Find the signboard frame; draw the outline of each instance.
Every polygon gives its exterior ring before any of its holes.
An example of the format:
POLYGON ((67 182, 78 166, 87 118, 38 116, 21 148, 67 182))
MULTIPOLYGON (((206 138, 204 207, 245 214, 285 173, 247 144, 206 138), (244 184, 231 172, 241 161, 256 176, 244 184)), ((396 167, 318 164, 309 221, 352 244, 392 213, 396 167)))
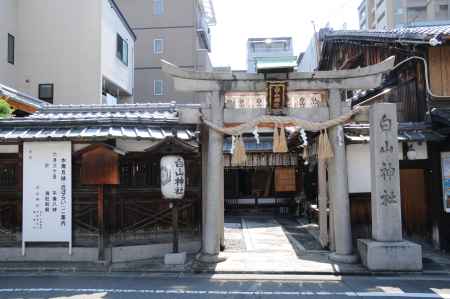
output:
POLYGON ((23 142, 23 187, 22 228, 22 255, 25 255, 26 242, 65 242, 69 244, 69 255, 72 255, 72 143, 69 141, 60 141, 56 142, 23 142))
POLYGON ((287 81, 267 81, 267 97, 268 101, 267 106, 267 110, 268 114, 279 115, 283 113, 283 109, 286 107, 287 97, 287 81))

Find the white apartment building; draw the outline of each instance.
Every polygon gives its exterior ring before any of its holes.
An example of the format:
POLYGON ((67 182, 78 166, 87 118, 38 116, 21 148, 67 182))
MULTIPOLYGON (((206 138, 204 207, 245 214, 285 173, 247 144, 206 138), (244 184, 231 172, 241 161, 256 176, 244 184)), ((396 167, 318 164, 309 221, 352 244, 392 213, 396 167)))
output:
POLYGON ((249 38, 247 42, 247 73, 256 73, 257 71, 258 63, 280 63, 286 65, 291 63, 294 67, 296 64, 296 58, 293 53, 293 45, 291 37, 275 37, 271 38, 267 37, 268 38, 249 38))
POLYGON ((398 27, 431 25, 448 24, 450 21, 450 0, 363 0, 358 9, 360 24, 360 29, 393 29, 398 27))
POLYGON ((209 54, 211 50, 211 37, 209 28, 215 24, 215 14, 212 0, 115 0, 125 15, 137 37, 136 48, 135 79, 135 102, 161 102, 176 101, 180 103, 197 103, 201 100, 198 94, 194 93, 176 91, 172 79, 161 71, 161 58, 169 61, 184 69, 204 71, 212 70, 209 54))
POLYGON ((0 0, 0 51, 5 53, 0 56, 0 82, 30 95, 55 104, 94 104, 124 102, 132 102, 134 81, 134 52, 135 36, 121 12, 113 0, 0 0))
POLYGON ((16 86, 16 50, 17 22, 17 9, 16 0, 1 0, 0 3, 0 70, 0 83, 13 87, 16 86))
POLYGON ((319 33, 314 33, 314 34, 309 43, 305 51, 299 56, 297 68, 297 72, 312 72, 317 70, 318 64, 320 59, 320 55, 321 45, 319 33))

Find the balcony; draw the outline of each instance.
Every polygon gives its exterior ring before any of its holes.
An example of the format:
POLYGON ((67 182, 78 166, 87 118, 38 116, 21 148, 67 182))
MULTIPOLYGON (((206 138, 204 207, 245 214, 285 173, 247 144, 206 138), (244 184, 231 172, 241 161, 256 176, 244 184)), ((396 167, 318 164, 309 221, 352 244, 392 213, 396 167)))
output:
POLYGON ((132 93, 119 86, 117 82, 111 80, 105 76, 103 76, 102 81, 102 98, 101 103, 103 104, 112 105, 124 103, 129 103, 132 99, 132 93))

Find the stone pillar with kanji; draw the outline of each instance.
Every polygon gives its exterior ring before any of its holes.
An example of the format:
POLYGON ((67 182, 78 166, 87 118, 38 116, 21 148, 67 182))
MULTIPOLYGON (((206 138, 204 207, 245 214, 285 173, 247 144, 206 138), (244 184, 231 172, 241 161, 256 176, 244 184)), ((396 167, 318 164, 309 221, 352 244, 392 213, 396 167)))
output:
POLYGON ((422 269, 422 255, 421 246, 414 243, 403 240, 402 231, 401 201, 398 144, 398 129, 396 105, 391 103, 377 103, 370 108, 370 141, 371 175, 371 199, 372 221, 372 239, 358 239, 358 249, 363 265, 374 271, 417 271, 422 269))

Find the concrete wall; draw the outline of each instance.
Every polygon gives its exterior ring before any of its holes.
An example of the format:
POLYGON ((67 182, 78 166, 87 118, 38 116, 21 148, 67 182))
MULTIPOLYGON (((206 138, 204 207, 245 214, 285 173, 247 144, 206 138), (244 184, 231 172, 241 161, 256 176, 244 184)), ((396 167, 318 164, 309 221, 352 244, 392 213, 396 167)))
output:
POLYGON ((140 29, 162 27, 194 27, 196 18, 194 7, 197 5, 196 0, 185 0, 181 1, 177 0, 164 0, 164 14, 160 16, 154 15, 153 4, 153 0, 116 0, 116 2, 128 20, 132 28, 136 29, 140 29))
MULTIPOLYGON (((26 256, 22 256, 22 249, 18 247, 0 247, 0 261, 17 262, 22 261, 33 262, 37 261, 44 262, 98 262, 98 248, 94 247, 72 247, 72 255, 69 255, 68 247, 26 247, 26 256)), ((164 243, 164 244, 112 247, 111 258, 112 262, 123 262, 140 260, 161 257, 168 253, 172 252, 172 243, 164 243)), ((180 250, 192 254, 198 252, 201 247, 201 241, 180 241, 180 250)))
POLYGON ((153 0, 115 0, 127 19, 137 36, 135 55, 135 85, 134 96, 135 102, 166 102, 174 100, 178 102, 199 102, 199 98, 195 93, 179 92, 174 90, 173 80, 165 75, 161 70, 160 60, 165 59, 184 68, 198 70, 210 70, 212 66, 207 51, 196 51, 200 49, 197 29, 197 19, 199 13, 197 0, 164 0, 164 13, 160 16, 154 15, 153 6, 153 0), (164 96, 154 96, 154 80, 164 80, 164 96), (163 54, 153 54, 153 39, 164 39, 163 54))
MULTIPOLYGON (((346 149, 348 173, 348 181, 349 193, 362 193, 371 192, 371 176, 370 171, 371 167, 370 162, 370 150, 369 143, 363 143, 359 144, 347 144, 346 149)), ((412 142, 413 145, 417 153, 416 159, 427 159, 426 146, 426 142, 420 145, 416 142, 412 142)), ((403 160, 403 150, 402 143, 399 141, 399 160, 403 160)))
POLYGON ((17 37, 17 65, 18 69, 17 88, 22 91, 38 98, 38 85, 44 83, 54 83, 54 103, 58 104, 95 103, 101 103, 101 39, 101 0, 16 0, 18 4, 18 22, 19 26, 17 37))
MULTIPOLYGON (((112 250, 112 262, 122 262, 147 259, 159 257, 163 257, 166 253, 171 253, 173 248, 171 243, 164 244, 145 245, 137 246, 132 246, 114 247, 112 250)), ((181 242, 180 247, 180 251, 183 252, 184 251, 190 254, 196 253, 200 250, 201 246, 201 241, 191 241, 189 242, 181 242)))
POLYGON ((369 144, 350 144, 346 146, 347 161, 348 173, 348 181, 349 193, 360 193, 371 192, 370 161, 370 153, 369 144))
POLYGON ((176 91, 174 87, 174 83, 173 79, 168 76, 159 68, 147 68, 145 69, 136 69, 135 74, 135 102, 142 102, 140 103, 148 102, 161 103, 165 102, 176 101, 179 103, 192 103, 197 102, 196 98, 196 94, 191 92, 180 92, 176 91), (164 94, 161 96, 154 96, 154 80, 164 80, 164 94))
POLYGON ((160 67, 160 60, 165 59, 179 66, 194 66, 197 45, 196 40, 197 38, 193 28, 178 28, 175 30, 170 29, 164 30, 135 30, 138 38, 136 44, 136 68, 160 67), (154 39, 163 39, 164 46, 163 53, 159 54, 153 54, 153 43, 154 39))
POLYGON ((1 0, 0 3, 0 83, 11 87, 16 89, 16 81, 17 63, 13 64, 8 63, 7 55, 8 35, 9 33, 16 37, 15 45, 16 47, 16 62, 17 60, 17 0, 1 0))
POLYGON ((103 77, 104 77, 113 82, 126 92, 131 95, 133 91, 134 83, 134 41, 131 34, 124 25, 119 17, 111 5, 108 0, 102 0, 102 13, 101 52, 102 66, 101 68, 103 77), (118 59, 116 54, 117 40, 117 33, 128 43, 128 66, 118 59))
POLYGON ((26 261, 38 261, 67 262, 94 262, 98 260, 98 248, 74 247, 72 250, 72 255, 69 255, 68 248, 54 247, 34 247, 26 248, 26 255, 22 257, 22 248, 14 247, 0 247, 0 260, 9 262, 26 261))

